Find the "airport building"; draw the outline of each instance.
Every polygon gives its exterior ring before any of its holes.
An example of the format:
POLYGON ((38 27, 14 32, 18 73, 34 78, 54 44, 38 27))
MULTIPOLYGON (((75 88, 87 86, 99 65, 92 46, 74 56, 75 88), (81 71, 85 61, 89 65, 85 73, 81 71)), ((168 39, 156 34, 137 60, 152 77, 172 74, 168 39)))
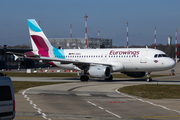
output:
MULTIPOLYGON (((49 40, 53 46, 57 48, 68 49, 79 49, 77 48, 84 49, 85 47, 85 38, 49 38, 49 40)), ((112 48, 112 39, 98 38, 100 39, 96 38, 88 38, 87 40, 87 44, 88 48, 93 48, 91 49, 98 48, 112 48)))
POLYGON ((32 51, 32 49, 24 49, 10 48, 6 48, 6 46, 5 44, 3 49, 2 47, 0 50, 0 69, 10 69, 14 68, 18 69, 18 67, 21 68, 30 68, 34 67, 34 61, 32 60, 20 58, 17 60, 15 60, 13 55, 12 54, 8 54, 5 52, 9 52, 24 53, 30 51, 32 51))
POLYGON ((12 54, 5 53, 8 52, 21 53, 25 53, 33 50, 30 48, 7 48, 5 44, 3 48, 0 48, 0 67, 1 71, 3 68, 4 70, 7 69, 15 69, 30 68, 48 67, 49 67, 49 65, 42 63, 38 61, 30 60, 32 59, 18 58, 16 61, 14 55, 12 54))

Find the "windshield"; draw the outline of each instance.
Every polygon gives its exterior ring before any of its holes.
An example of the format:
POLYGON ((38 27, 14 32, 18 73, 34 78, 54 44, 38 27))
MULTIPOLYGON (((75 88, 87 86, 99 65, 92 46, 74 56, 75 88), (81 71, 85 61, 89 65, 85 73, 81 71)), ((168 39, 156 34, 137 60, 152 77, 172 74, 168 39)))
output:
POLYGON ((165 54, 156 54, 155 53, 154 58, 167 57, 167 55, 165 54))

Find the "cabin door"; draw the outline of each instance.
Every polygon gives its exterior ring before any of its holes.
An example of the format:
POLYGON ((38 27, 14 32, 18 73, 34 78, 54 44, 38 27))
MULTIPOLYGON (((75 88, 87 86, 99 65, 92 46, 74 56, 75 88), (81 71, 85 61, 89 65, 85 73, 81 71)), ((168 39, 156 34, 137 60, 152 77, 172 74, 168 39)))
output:
POLYGON ((145 50, 147 51, 142 51, 140 58, 140 62, 142 63, 146 63, 147 61, 147 52, 149 51, 145 50))

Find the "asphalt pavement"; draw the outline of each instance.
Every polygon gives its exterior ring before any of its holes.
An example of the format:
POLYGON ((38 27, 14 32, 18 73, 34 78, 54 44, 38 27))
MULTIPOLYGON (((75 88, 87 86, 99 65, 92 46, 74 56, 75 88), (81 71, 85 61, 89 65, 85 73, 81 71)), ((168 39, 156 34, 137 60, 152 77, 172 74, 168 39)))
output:
MULTIPOLYGON (((32 78, 12 77, 11 79, 14 81, 40 81, 63 82, 65 81, 70 83, 64 84, 60 84, 36 87, 20 91, 19 93, 15 95, 16 103, 16 116, 14 120, 23 120, 27 119, 36 120, 42 119, 53 120, 86 120, 90 119, 97 120, 115 120, 119 119, 126 120, 179 120, 180 118, 180 99, 164 99, 156 100, 140 98, 135 96, 131 96, 123 93, 119 93, 116 91, 117 89, 125 86, 143 84, 180 84, 180 74, 179 69, 180 64, 178 63, 176 67, 174 68, 175 72, 175 76, 171 76, 159 78, 154 78, 152 82, 147 82, 143 79, 116 79, 111 82, 107 82, 103 80, 95 79, 91 79, 87 82, 80 82, 79 78, 32 78)), ((158 73, 151 73, 154 74, 170 74, 168 69, 168 71, 162 71, 158 73)))

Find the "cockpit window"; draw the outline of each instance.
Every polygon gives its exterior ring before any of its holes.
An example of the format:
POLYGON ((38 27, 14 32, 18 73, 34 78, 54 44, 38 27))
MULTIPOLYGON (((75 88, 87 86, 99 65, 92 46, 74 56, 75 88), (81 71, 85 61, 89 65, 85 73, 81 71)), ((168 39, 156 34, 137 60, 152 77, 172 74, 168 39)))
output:
POLYGON ((165 54, 156 54, 155 53, 154 58, 156 58, 159 57, 157 58, 163 57, 167 57, 167 55, 165 54))
POLYGON ((158 57, 162 57, 162 54, 159 54, 158 57))
POLYGON ((163 57, 167 57, 167 55, 166 54, 162 54, 163 57))

